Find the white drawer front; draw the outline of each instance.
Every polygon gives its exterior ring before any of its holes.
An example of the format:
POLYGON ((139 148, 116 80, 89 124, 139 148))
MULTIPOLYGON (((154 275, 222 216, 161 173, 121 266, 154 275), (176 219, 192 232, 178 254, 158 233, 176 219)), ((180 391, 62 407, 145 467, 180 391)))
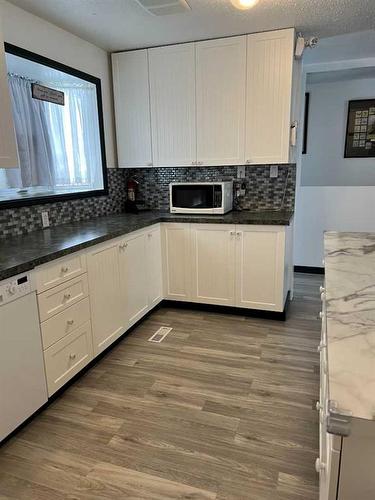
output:
POLYGON ((46 349, 85 323, 90 320, 90 308, 89 299, 85 298, 77 303, 67 308, 67 309, 45 321, 41 325, 42 339, 44 351, 46 349))
POLYGON ((83 252, 79 254, 73 254, 44 265, 37 269, 35 273, 36 279, 37 293, 40 293, 67 281, 80 275, 86 271, 86 256, 83 252))
POLYGON ((88 296, 88 284, 86 275, 83 275, 70 281, 52 289, 44 292, 38 296, 39 313, 41 322, 46 320, 66 309, 70 306, 76 303, 82 299, 88 296))
POLYGON ((47 349, 44 353, 48 392, 49 397, 61 387, 84 367, 93 357, 92 337, 91 328, 91 323, 87 322, 82 326, 71 333, 47 349))

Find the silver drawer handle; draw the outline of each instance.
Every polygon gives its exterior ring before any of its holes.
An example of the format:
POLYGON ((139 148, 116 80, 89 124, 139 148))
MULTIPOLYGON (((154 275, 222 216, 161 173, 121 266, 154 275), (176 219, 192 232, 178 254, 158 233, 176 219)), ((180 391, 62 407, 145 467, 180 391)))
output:
POLYGON ((71 294, 69 293, 65 293, 64 295, 64 299, 67 300, 69 300, 71 298, 71 294))
POLYGON ((237 238, 241 237, 241 232, 236 232, 236 234, 237 238))
POLYGON ((325 288, 322 286, 321 285, 319 289, 320 293, 324 293, 325 292, 325 288))
POLYGON ((326 343, 322 342, 321 341, 317 348, 317 351, 320 352, 325 348, 327 347, 326 343))
POLYGON ((321 458, 317 458, 315 462, 315 469, 317 473, 319 473, 325 469, 325 463, 324 463, 319 459, 321 458))
POLYGON ((323 409, 323 405, 321 405, 320 401, 317 401, 316 404, 316 410, 319 411, 323 409))
POLYGON ((73 325, 74 324, 74 320, 72 319, 68 320, 67 321, 68 326, 69 325, 73 325))
POLYGON ((324 302, 325 298, 325 292, 322 292, 320 297, 322 302, 324 302))
POLYGON ((127 243, 123 243, 119 245, 119 247, 121 250, 125 250, 123 249, 127 248, 128 244, 127 243))
POLYGON ((235 231, 230 231, 230 236, 233 236, 237 233, 235 231))
POLYGON ((71 353, 69 357, 70 359, 74 360, 76 358, 76 354, 75 353, 71 353))
POLYGON ((324 314, 323 311, 320 311, 319 314, 319 318, 322 319, 324 318, 324 314))
POLYGON ((70 270, 69 269, 67 266, 63 266, 62 265, 61 272, 65 274, 66 273, 70 270))

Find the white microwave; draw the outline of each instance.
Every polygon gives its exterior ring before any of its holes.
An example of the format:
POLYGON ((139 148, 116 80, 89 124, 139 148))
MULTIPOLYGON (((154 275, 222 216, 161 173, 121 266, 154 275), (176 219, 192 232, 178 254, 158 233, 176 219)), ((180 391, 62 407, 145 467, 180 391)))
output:
POLYGON ((169 184, 170 194, 170 212, 184 214, 224 214, 233 209, 233 181, 225 181, 223 182, 174 182, 169 184))

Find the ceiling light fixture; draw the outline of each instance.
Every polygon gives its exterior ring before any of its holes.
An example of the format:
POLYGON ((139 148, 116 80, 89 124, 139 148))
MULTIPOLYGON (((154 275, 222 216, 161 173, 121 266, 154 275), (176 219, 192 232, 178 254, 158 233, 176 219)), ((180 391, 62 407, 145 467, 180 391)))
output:
POLYGON ((258 2, 258 0, 231 0, 231 2, 237 9, 244 10, 249 9, 255 6, 258 2))

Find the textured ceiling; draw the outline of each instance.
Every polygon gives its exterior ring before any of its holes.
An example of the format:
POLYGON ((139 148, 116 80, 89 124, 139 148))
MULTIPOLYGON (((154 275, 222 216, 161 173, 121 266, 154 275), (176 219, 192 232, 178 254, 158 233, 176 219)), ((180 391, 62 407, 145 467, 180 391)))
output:
POLYGON ((185 13, 160 17, 150 15, 134 0, 9 0, 14 4, 59 26, 109 51, 115 51, 209 38, 289 27, 293 26, 309 35, 312 34, 323 37, 375 28, 375 0, 260 0, 254 8, 247 11, 236 10, 229 0, 188 0, 192 10, 185 13))

